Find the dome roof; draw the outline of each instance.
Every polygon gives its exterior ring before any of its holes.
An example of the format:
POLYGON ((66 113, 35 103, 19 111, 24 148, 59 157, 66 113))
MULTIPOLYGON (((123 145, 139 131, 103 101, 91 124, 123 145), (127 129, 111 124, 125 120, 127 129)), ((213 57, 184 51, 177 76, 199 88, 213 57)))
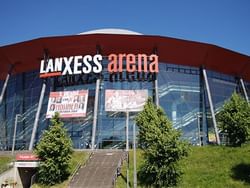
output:
POLYGON ((117 34, 132 35, 144 35, 141 33, 136 32, 129 30, 124 29, 108 28, 104 28, 106 29, 101 29, 93 30, 85 32, 80 33, 77 35, 93 34, 117 34))

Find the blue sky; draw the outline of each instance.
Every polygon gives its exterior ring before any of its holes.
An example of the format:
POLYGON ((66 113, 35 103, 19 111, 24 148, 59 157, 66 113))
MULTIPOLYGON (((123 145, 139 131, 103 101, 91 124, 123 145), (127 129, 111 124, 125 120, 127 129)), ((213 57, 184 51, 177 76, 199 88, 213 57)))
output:
POLYGON ((250 55, 250 0, 125 0, 66 0, 0 0, 0 46, 46 36, 71 35, 90 30, 104 28, 123 28, 143 33, 149 35, 159 35, 210 43, 218 45, 245 54, 250 55))

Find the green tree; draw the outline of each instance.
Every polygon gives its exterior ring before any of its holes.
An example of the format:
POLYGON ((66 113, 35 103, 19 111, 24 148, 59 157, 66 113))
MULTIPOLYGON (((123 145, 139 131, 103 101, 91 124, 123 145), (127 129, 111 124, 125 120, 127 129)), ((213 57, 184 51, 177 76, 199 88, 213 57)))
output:
POLYGON ((179 160, 188 155, 189 145, 185 142, 180 140, 180 132, 172 127, 171 123, 166 116, 162 108, 158 107, 158 109, 153 103, 151 97, 144 107, 143 111, 138 114, 136 118, 136 122, 139 128, 138 140, 139 146, 143 149, 144 153, 144 161, 142 165, 139 170, 138 177, 140 180, 140 182, 147 186, 162 187, 167 187, 177 185, 182 173, 179 163, 179 160))
POLYGON ((249 140, 250 134, 250 106, 245 99, 244 99, 239 95, 235 92, 234 92, 229 100, 224 104, 222 109, 219 113, 217 117, 218 122, 218 126, 222 133, 226 133, 229 139, 229 145, 234 146, 240 146, 248 140, 249 140))
POLYGON ((63 128, 63 124, 59 118, 59 113, 55 113, 55 114, 51 120, 51 124, 48 130, 44 132, 40 141, 36 147, 35 152, 41 160, 38 170, 38 182, 45 185, 53 185, 61 182, 66 179, 69 175, 69 162, 71 158, 72 151, 72 142, 67 133, 65 128, 63 128))

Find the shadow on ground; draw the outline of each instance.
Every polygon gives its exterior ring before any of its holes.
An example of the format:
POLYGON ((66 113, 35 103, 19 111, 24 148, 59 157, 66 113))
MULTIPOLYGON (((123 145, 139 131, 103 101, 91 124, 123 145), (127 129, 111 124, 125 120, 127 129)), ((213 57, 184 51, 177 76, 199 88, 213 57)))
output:
POLYGON ((241 163, 237 165, 236 165, 231 169, 232 173, 232 178, 236 180, 243 181, 248 184, 250 184, 250 164, 241 163))

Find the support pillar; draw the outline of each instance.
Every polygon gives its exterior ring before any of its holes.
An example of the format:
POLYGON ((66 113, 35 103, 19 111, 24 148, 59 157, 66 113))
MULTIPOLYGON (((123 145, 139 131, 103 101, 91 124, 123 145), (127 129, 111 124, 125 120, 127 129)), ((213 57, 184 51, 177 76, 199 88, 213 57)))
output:
MULTIPOLYGON (((95 148, 95 144, 96 132, 97 122, 98 108, 99 98, 100 82, 100 77, 98 77, 98 79, 96 81, 95 99, 94 103, 93 122, 92 130, 91 145, 91 150, 94 150, 95 148)), ((101 52, 101 48, 98 44, 96 47, 96 54, 100 54, 101 52)))
POLYGON ((200 76, 199 80, 200 84, 200 119, 200 125, 201 139, 201 143, 202 145, 206 145, 208 142, 208 134, 207 119, 206 106, 205 97, 205 93, 204 80, 202 74, 202 69, 200 69, 200 76))
POLYGON ((42 88, 41 90, 38 106, 37 111, 35 116, 35 120, 34 123, 31 137, 29 147, 30 152, 33 148, 34 143, 35 139, 35 137, 37 130, 38 125, 40 116, 40 114, 42 107, 43 99, 45 94, 46 86, 46 82, 47 81, 43 80, 42 88))
POLYGON ((217 144, 220 145, 220 140, 218 131, 217 126, 217 124, 215 116, 214 108, 211 95, 210 88, 207 77, 206 69, 202 68, 203 76, 205 82, 205 86, 207 91, 209 103, 211 113, 212 117, 213 124, 216 138, 217 144))
POLYGON ((159 106, 159 97, 158 86, 158 82, 157 75, 155 75, 155 79, 154 83, 155 87, 155 103, 158 108, 159 106))
POLYGON ((240 78, 240 83, 243 90, 244 95, 247 102, 249 102, 248 94, 247 93, 244 82, 242 78, 240 78))
POLYGON ((11 65, 5 80, 1 93, 0 98, 0 105, 1 105, 4 98, 4 97, 7 87, 10 76, 14 67, 14 65, 11 65))
POLYGON ((173 126, 175 126, 177 119, 177 101, 173 101, 172 108, 172 118, 173 126))
POLYGON ((12 151, 12 155, 14 155, 15 148, 16 136, 17 124, 19 120, 17 119, 22 116, 20 114, 16 114, 15 119, 14 131, 13 136, 12 151))
MULTIPOLYGON (((155 103, 158 108, 159 106, 159 98, 158 83, 158 75, 156 72, 154 76, 155 76, 154 87, 155 85, 155 103)), ((154 47, 153 51, 154 52, 152 53, 157 55, 158 51, 157 47, 154 47)))
POLYGON ((97 121, 98 107, 99 97, 100 83, 100 79, 99 77, 96 81, 95 99, 94 106, 93 124, 92 131, 91 146, 91 150, 94 150, 95 148, 95 143, 96 131, 97 121))

